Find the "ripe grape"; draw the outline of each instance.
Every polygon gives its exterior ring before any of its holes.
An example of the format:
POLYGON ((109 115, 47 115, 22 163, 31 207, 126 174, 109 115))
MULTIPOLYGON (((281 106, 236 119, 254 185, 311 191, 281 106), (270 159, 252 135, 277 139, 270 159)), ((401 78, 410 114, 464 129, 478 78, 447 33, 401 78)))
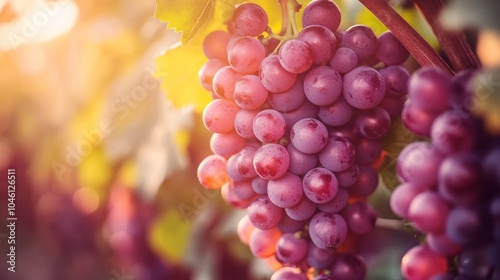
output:
POLYGON ((260 63, 266 56, 266 51, 264 47, 260 41, 255 38, 247 36, 242 36, 240 37, 234 37, 228 44, 228 60, 230 65, 237 71, 243 74, 251 74, 257 72, 259 68, 260 63))
POLYGON ((259 176, 265 179, 271 180, 272 179, 276 179, 284 175, 287 171, 289 166, 290 160, 287 150, 282 146, 278 144, 266 144, 259 148, 255 154, 253 163, 255 170, 259 176))
POLYGON ((276 253, 280 260, 286 263, 295 264, 299 263, 299 262, 306 257, 308 250, 308 243, 305 239, 301 238, 297 238, 293 233, 286 233, 281 236, 276 245, 276 253))
POLYGON ((264 143, 268 143, 275 142, 281 138, 284 134, 286 129, 286 125, 285 120, 281 113, 275 110, 271 109, 263 110, 256 115, 253 121, 253 131, 258 140, 264 143))
POLYGON ((233 98, 235 102, 241 109, 252 110, 257 109, 264 104, 268 96, 268 91, 262 84, 259 77, 254 75, 245 75, 237 80, 235 84, 234 89, 233 98))
POLYGON ((338 183, 336 178, 334 174, 329 170, 324 168, 319 167, 310 170, 304 175, 303 182, 303 187, 304 193, 312 202, 320 204, 328 202, 334 198, 338 191, 338 183))
POLYGON ((333 32, 327 28, 323 26, 319 25, 311 25, 306 27, 298 34, 298 39, 306 42, 309 47, 309 50, 312 57, 312 64, 321 64, 329 61, 335 52, 336 48, 336 38, 333 32))
POLYGON ((357 55, 358 59, 362 60, 368 58, 374 54, 377 49, 378 43, 377 37, 371 28, 365 25, 358 24, 350 27, 347 29, 343 37, 342 46, 352 49, 357 55))
POLYGON ((268 22, 268 18, 267 14, 263 8, 256 4, 250 3, 244 3, 236 8, 233 14, 232 19, 232 23, 235 33, 239 35, 248 36, 258 36, 267 29, 268 22))
POLYGON ((358 64, 358 58, 356 54, 352 49, 344 47, 340 47, 342 48, 338 48, 332 58, 330 59, 329 64, 333 69, 342 74, 348 73, 349 72, 353 70, 358 64))
POLYGON ((318 66, 308 72, 304 80, 304 92, 308 100, 312 103, 319 106, 326 106, 331 104, 337 100, 341 96, 342 92, 342 79, 339 73, 332 68, 328 66, 318 66))
POLYGON ((357 109, 368 109, 373 108, 379 104, 383 100, 386 89, 385 82, 382 76, 375 69, 365 66, 359 66, 345 74, 343 81, 344 96, 347 102, 357 109))
POLYGON ((302 73, 309 69, 313 62, 313 59, 308 44, 303 41, 296 39, 292 39, 285 42, 281 47, 278 54, 279 61, 283 68, 288 72, 297 74, 302 73))
POLYGON ((309 3, 305 8, 302 15, 302 23, 303 27, 314 25, 318 25, 326 27, 333 32, 336 32, 340 24, 341 20, 341 15, 340 11, 338 7, 333 1, 327 0, 314 0, 309 3))
POLYGON ((291 73, 284 69, 282 65, 280 64, 278 55, 271 54, 262 60, 259 71, 259 76, 264 87, 271 92, 276 93, 280 93, 285 91, 291 88, 294 84, 297 77, 295 73, 291 73))
POLYGON ((353 145, 346 139, 341 137, 330 137, 323 150, 319 153, 318 157, 321 164, 326 168, 334 172, 341 172, 346 170, 354 164, 355 158, 355 149, 353 145))
POLYGON ((383 32, 378 38, 378 46, 376 52, 376 57, 381 61, 388 65, 396 65, 404 63, 409 56, 409 52, 390 31, 383 32))
POLYGON ((268 183, 267 193, 271 201, 277 206, 283 208, 292 207, 298 204, 301 200, 303 196, 302 183, 302 179, 298 176, 292 173, 288 172, 284 174, 284 175, 277 179, 270 180, 268 183))
POLYGON ((275 227, 279 222, 283 214, 283 209, 280 208, 272 203, 268 196, 264 195, 260 195, 252 201, 247 210, 247 214, 252 224, 257 228, 264 230, 269 230, 275 227))
POLYGON ((317 153, 324 148, 327 144, 328 136, 328 132, 324 124, 314 118, 305 118, 296 122, 291 129, 290 135, 290 139, 295 148, 304 153, 311 154, 317 153))
POLYGON ((322 249, 330 249, 338 247, 345 239, 347 235, 347 225, 345 221, 341 215, 337 214, 318 212, 311 219, 309 225, 309 234, 313 243, 318 247, 322 249))

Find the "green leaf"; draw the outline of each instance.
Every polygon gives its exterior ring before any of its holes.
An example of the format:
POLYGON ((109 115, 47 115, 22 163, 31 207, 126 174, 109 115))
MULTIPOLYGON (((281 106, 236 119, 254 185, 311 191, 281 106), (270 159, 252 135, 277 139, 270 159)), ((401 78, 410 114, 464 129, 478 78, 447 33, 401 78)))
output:
POLYGON ((402 149, 412 142, 419 141, 423 139, 415 135, 411 132, 405 128, 401 118, 397 118, 394 122, 389 133, 385 136, 384 148, 383 148, 386 153, 385 159, 382 165, 379 170, 381 177, 382 181, 387 188, 392 191, 400 184, 399 180, 396 174, 396 164, 398 156, 402 149))

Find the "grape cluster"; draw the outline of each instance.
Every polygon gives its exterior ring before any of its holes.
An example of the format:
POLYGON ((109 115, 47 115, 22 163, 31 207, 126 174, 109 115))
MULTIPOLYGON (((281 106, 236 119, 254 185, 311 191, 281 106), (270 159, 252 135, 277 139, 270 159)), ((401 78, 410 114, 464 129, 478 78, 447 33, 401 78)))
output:
POLYGON ((500 161, 500 143, 497 138, 485 132, 480 119, 475 118, 468 109, 473 102, 474 95, 470 84, 477 72, 469 70, 452 77, 437 68, 422 68, 413 74, 409 81, 408 100, 404 107, 402 114, 403 122, 410 131, 422 137, 430 137, 430 141, 413 142, 402 150, 397 161, 397 174, 402 184, 395 189, 391 196, 391 207, 396 214, 409 220, 415 229, 425 234, 425 242, 408 251, 403 259, 401 268, 403 276, 410 280, 425 279, 499 279, 500 275, 500 161), (457 267, 453 271, 449 271, 449 267, 457 267))
POLYGON ((200 82, 215 97, 205 108, 202 117, 206 127, 213 135, 209 143, 213 153, 200 163, 197 174, 201 184, 210 189, 221 189, 223 199, 236 208, 247 209, 247 215, 240 220, 237 231, 241 240, 248 245, 255 256, 281 265, 271 279, 308 279, 306 275, 312 271, 316 279, 336 279, 349 280, 364 279, 366 272, 364 260, 354 252, 346 240, 369 233, 374 227, 378 214, 365 198, 374 192, 378 184, 378 175, 375 166, 382 150, 382 139, 390 129, 393 118, 401 114, 406 97, 409 74, 401 65, 410 54, 389 31, 378 36, 366 25, 355 25, 344 31, 338 31, 341 15, 336 4, 329 0, 314 0, 305 7, 302 18, 303 29, 294 38, 284 38, 277 43, 261 34, 269 33, 267 13, 259 6, 250 2, 237 7, 229 24, 228 32, 220 30, 208 35, 203 44, 203 50, 209 60, 199 71, 200 82))

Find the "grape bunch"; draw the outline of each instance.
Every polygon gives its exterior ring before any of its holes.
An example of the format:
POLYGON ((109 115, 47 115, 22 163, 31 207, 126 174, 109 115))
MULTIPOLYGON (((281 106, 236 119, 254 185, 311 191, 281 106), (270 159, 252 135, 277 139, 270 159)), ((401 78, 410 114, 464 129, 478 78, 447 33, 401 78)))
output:
POLYGON ((473 102, 474 97, 472 85, 478 70, 466 70, 452 78, 438 68, 422 68, 413 74, 409 81, 408 100, 403 109, 402 116, 405 126, 415 134, 431 140, 412 143, 404 148, 399 155, 396 167, 398 176, 402 184, 395 189, 391 196, 391 207, 396 214, 409 220, 415 229, 425 234, 425 241, 407 252, 403 258, 401 268, 403 276, 410 280, 429 279, 500 279, 500 164, 500 142, 498 138, 487 133, 480 119, 474 116, 468 109, 473 102))
POLYGON ((337 279, 348 280, 365 279, 366 263, 355 251, 349 241, 373 231, 378 214, 365 198, 373 193, 378 185, 377 163, 382 152, 382 139, 389 131, 393 118, 400 116, 406 97, 409 72, 401 65, 410 55, 390 31, 377 37, 372 29, 364 25, 355 25, 344 31, 338 30, 341 20, 341 14, 336 4, 329 0, 314 0, 304 8, 302 19, 303 29, 294 34, 293 29, 275 35, 268 27, 268 17, 264 9, 255 4, 246 3, 237 7, 228 25, 228 31, 220 30, 210 33, 203 42, 203 50, 209 61, 199 70, 200 82, 215 98, 205 107, 202 117, 205 126, 213 134, 210 141, 211 154, 200 163, 197 173, 200 184, 209 189, 220 189, 223 199, 234 208, 247 209, 247 213, 238 224, 238 235, 256 257, 264 259, 278 269, 270 279, 309 279, 307 274, 315 279, 337 279))

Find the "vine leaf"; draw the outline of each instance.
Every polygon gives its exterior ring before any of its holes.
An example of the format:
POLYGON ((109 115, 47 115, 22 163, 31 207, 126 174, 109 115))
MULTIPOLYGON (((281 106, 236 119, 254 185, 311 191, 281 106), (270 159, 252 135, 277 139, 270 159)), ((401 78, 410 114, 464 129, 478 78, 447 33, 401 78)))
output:
POLYGON ((168 22, 168 28, 174 28, 178 32, 182 32, 181 42, 185 44, 194 38, 196 34, 210 25, 212 21, 219 21, 223 23, 227 21, 236 4, 244 0, 157 0, 157 5, 155 13, 155 17, 159 19, 163 22, 168 22))
POLYGON ((396 172, 396 164, 398 156, 402 149, 412 142, 419 141, 423 139, 415 135, 411 132, 405 128, 401 118, 397 118, 394 122, 389 133, 385 136, 386 141, 384 142, 385 160, 379 170, 380 175, 383 182, 386 187, 391 191, 395 189, 400 183, 397 177, 396 172))

